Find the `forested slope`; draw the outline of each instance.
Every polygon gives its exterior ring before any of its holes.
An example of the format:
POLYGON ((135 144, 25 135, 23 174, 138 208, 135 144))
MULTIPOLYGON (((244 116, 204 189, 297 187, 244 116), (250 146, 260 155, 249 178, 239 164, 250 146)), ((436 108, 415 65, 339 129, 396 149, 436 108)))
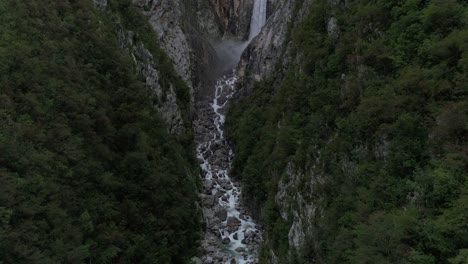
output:
POLYGON ((443 263, 459 264, 468 262, 468 29, 468 3, 461 0, 375 0, 337 1, 315 0, 305 20, 296 27, 290 26, 291 58, 285 58, 291 67, 279 67, 271 79, 258 83, 250 94, 233 103, 227 117, 228 130, 235 147, 233 174, 243 182, 245 200, 253 206, 265 224, 267 240, 261 257, 263 263, 342 263, 443 263))
POLYGON ((200 226, 195 204, 197 171, 194 159, 190 126, 188 122, 189 94, 188 89, 175 75, 171 65, 157 46, 149 26, 128 1, 110 1, 106 11, 97 12, 92 1, 33 0, 29 1, 1 0, 0 5, 0 263, 184 263, 194 252, 200 226), (185 116, 186 133, 177 137, 168 133, 167 125, 159 118, 154 103, 158 103, 135 72, 133 59, 119 45, 116 30, 118 22, 129 29, 144 32, 141 36, 153 53, 157 69, 161 72, 160 84, 164 88, 174 84, 185 116))

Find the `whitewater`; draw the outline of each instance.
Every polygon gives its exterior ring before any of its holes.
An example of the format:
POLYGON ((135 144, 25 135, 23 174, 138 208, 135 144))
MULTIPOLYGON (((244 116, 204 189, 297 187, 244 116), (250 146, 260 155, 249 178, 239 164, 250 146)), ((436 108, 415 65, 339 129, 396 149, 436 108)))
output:
MULTIPOLYGON (((229 175, 233 153, 232 149, 225 137, 224 129, 226 109, 235 92, 236 83, 238 79, 233 69, 233 65, 228 65, 231 69, 227 74, 217 80, 214 93, 214 97, 211 101, 198 103, 198 118, 195 122, 196 129, 197 155, 202 170, 203 190, 202 198, 204 207, 203 208, 207 228, 202 247, 205 252, 202 259, 203 263, 250 264, 257 263, 258 247, 263 238, 257 225, 242 202, 242 190, 240 184, 232 180, 229 175)), ((235 44, 231 41, 226 47, 237 50, 235 56, 239 57, 244 48, 259 34, 266 21, 267 0, 254 0, 249 37, 248 41, 235 44)), ((239 61, 237 57, 235 63, 239 61)))

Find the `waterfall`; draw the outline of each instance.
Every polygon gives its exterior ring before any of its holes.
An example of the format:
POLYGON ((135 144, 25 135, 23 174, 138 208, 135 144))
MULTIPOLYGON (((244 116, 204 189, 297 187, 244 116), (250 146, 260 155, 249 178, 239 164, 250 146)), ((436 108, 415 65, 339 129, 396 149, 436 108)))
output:
POLYGON ((223 61, 223 64, 219 70, 224 73, 235 67, 239 61, 242 53, 245 49, 256 36, 260 33, 262 28, 266 22, 267 0, 254 0, 254 4, 252 12, 250 27, 249 38, 247 41, 242 41, 227 39, 215 44, 215 49, 219 58, 223 61))
MULTIPOLYGON (((262 235, 255 222, 249 215, 247 209, 241 199, 241 186, 230 178, 229 174, 233 157, 233 152, 224 135, 225 113, 230 98, 234 95, 237 79, 237 75, 233 71, 226 76, 219 78, 215 86, 215 95, 211 101, 197 102, 197 110, 198 118, 194 121, 197 146, 197 155, 203 174, 203 189, 202 200, 204 206, 203 210, 207 224, 207 228, 202 245, 204 251, 203 262, 216 264, 220 263, 229 264, 257 264, 258 246, 262 239, 262 235)), ((241 42, 225 41, 217 47, 221 50, 224 66, 232 70, 239 61, 240 55, 254 37, 259 34, 266 21, 266 10, 267 0, 254 0, 249 39, 247 42, 241 42)))
POLYGON ((265 25, 266 21, 267 4, 267 0, 255 0, 251 19, 250 31, 249 38, 249 42, 259 34, 263 26, 265 25))

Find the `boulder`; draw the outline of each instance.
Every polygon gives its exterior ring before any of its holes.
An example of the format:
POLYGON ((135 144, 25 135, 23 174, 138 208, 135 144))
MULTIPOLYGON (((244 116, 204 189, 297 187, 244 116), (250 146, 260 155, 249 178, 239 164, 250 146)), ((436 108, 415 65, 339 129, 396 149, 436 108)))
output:
POLYGON ((234 250, 237 252, 244 252, 245 250, 245 248, 241 247, 239 247, 234 250))
POLYGON ((241 221, 235 217, 229 217, 227 220, 227 226, 230 233, 237 231, 237 230, 241 224, 241 221))
POLYGON ((192 263, 195 264, 203 264, 202 260, 201 259, 197 257, 193 257, 191 260, 192 263))
POLYGON ((216 205, 214 209, 215 213, 215 216, 219 218, 222 221, 226 221, 227 217, 227 210, 223 207, 219 205, 217 205, 217 207, 216 205))
POLYGON ((222 239, 222 243, 224 244, 228 244, 232 241, 228 238, 230 237, 226 237, 222 239))
POLYGON ((206 181, 205 179, 204 186, 205 193, 211 194, 211 190, 213 189, 214 185, 213 181, 209 179, 207 179, 206 181))
POLYGON ((213 264, 214 262, 213 258, 209 256, 208 255, 205 259, 204 264, 213 264))
POLYGON ((218 179, 218 183, 223 189, 227 190, 231 190, 233 187, 231 183, 228 179, 218 179))
POLYGON ((212 195, 202 195, 202 197, 203 205, 208 208, 212 208, 213 207, 215 203, 215 199, 217 199, 212 195))

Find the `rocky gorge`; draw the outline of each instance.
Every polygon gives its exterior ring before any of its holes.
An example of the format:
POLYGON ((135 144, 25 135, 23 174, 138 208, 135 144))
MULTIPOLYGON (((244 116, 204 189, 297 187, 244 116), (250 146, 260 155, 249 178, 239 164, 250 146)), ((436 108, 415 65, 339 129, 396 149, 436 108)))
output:
MULTIPOLYGON (((287 35, 291 25, 297 25, 308 11, 311 1, 243 0, 226 1, 214 0, 209 3, 202 1, 150 1, 134 0, 144 11, 160 40, 162 47, 176 66, 176 71, 188 84, 191 90, 192 114, 194 118, 195 141, 197 145, 197 153, 202 169, 202 183, 201 205, 203 209, 206 232, 201 247, 202 256, 194 258, 195 263, 234 263, 256 263, 259 243, 262 239, 260 231, 252 220, 249 210, 243 203, 239 183, 228 176, 233 155, 230 145, 224 133, 224 126, 226 110, 232 97, 237 98, 249 93, 255 82, 271 77, 277 64, 286 69, 292 62, 288 61, 290 50, 287 35), (215 80, 220 75, 224 75, 221 79, 215 80)), ((170 127, 177 127, 177 106, 171 110, 167 107, 162 111, 171 116, 170 127)), ((306 231, 295 227, 297 239, 291 238, 291 245, 297 245, 306 231)), ((148 86, 156 82, 144 71, 148 86)), ((174 100, 162 100, 168 104, 176 105, 174 100)), ((299 222, 291 226, 297 227, 299 222)))
POLYGON ((205 254, 200 258, 194 258, 194 262, 211 263, 246 263, 250 264, 257 263, 258 246, 262 239, 261 231, 251 217, 243 200, 239 183, 229 177, 230 164, 232 159, 232 150, 224 134, 225 110, 233 94, 237 77, 232 75, 220 78, 216 85, 215 98, 211 101, 197 103, 199 118, 195 122, 197 149, 197 154, 202 170, 203 192, 201 196, 206 225, 205 237, 201 245, 201 251, 205 254))
MULTIPOLYGON (((206 234, 201 246, 204 257, 191 259, 197 263, 226 263, 253 264, 258 263, 258 248, 262 238, 261 232, 257 225, 249 214, 247 204, 243 201, 240 184, 230 177, 231 162, 233 154, 231 147, 225 136, 224 130, 226 110, 229 105, 229 101, 236 92, 236 86, 238 79, 236 71, 228 69, 224 76, 218 79, 215 86, 214 98, 210 100, 197 102, 196 110, 198 118, 194 121, 195 139, 197 146, 197 156, 202 168, 203 193, 201 197, 206 224, 206 234)), ((266 21, 266 0, 255 0, 253 6, 249 37, 246 42, 229 42, 228 46, 233 56, 221 57, 227 65, 235 65, 240 58, 240 52, 258 35, 266 21)), ((220 42, 218 50, 223 48, 223 42, 220 42)))
POLYGON ((468 264, 468 12, 467 0, 154 0, 1 0, 0 11, 0 264, 58 263, 261 264, 468 264))

